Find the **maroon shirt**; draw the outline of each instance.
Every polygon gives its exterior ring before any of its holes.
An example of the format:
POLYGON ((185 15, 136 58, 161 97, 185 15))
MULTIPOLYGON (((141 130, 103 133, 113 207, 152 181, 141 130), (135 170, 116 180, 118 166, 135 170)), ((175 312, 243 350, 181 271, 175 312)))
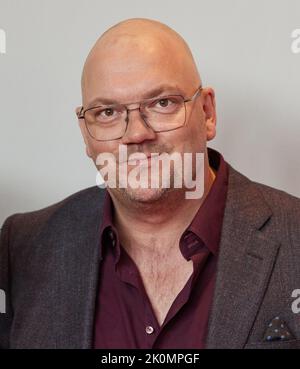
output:
POLYGON ((134 262, 119 242, 117 231, 113 224, 113 206, 108 190, 105 196, 101 243, 103 259, 100 270, 98 293, 94 326, 94 348, 128 348, 177 349, 205 348, 208 321, 213 296, 216 271, 216 266, 228 185, 228 166, 220 153, 208 147, 209 164, 217 171, 217 175, 206 198, 189 226, 183 233, 180 239, 179 245, 181 253, 186 260, 193 260, 194 271, 184 287, 177 296, 173 302, 162 325, 159 325, 144 287, 140 274, 134 262))

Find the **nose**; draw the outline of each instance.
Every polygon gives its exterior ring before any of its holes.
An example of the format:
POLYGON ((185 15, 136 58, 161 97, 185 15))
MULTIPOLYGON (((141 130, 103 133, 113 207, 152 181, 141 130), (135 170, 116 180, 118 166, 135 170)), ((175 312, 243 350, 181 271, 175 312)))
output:
POLYGON ((122 144, 136 143, 140 143, 146 140, 151 140, 155 139, 156 135, 153 129, 146 124, 141 115, 139 108, 135 108, 137 109, 132 109, 128 110, 127 118, 128 120, 126 132, 122 138, 122 144))

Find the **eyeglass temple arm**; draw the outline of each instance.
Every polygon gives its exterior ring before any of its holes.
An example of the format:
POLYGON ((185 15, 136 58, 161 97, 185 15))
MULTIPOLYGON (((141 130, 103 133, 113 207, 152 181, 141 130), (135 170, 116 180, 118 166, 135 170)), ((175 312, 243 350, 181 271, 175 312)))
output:
POLYGON ((189 99, 185 99, 184 102, 186 102, 193 101, 202 90, 204 88, 201 86, 199 86, 194 95, 190 98, 189 99))
POLYGON ((84 117, 85 116, 81 113, 83 113, 83 108, 84 110, 83 105, 77 113, 78 120, 79 119, 83 119, 84 117))

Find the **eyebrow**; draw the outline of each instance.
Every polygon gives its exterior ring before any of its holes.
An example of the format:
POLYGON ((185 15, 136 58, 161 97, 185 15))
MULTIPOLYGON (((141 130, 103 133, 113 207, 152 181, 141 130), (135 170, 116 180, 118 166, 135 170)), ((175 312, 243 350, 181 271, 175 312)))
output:
MULTIPOLYGON (((177 86, 173 85, 162 84, 151 90, 146 92, 147 93, 142 94, 141 100, 155 98, 153 97, 157 97, 163 93, 166 94, 178 94, 184 96, 184 92, 177 86)), ((92 107, 97 105, 95 104, 102 105, 127 104, 125 103, 121 103, 117 100, 103 97, 95 97, 87 106, 87 108, 92 107)), ((126 103, 130 105, 131 102, 126 103)))

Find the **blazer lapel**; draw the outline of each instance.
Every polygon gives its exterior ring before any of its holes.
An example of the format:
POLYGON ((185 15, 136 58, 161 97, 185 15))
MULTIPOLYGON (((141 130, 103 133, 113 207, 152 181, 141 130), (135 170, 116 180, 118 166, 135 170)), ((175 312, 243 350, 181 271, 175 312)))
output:
POLYGON ((55 296, 56 312, 54 319, 56 331, 56 346, 60 348, 92 348, 93 326, 99 269, 101 259, 100 246, 100 229, 102 221, 102 210, 103 195, 104 191, 95 187, 90 189, 81 199, 76 199, 65 206, 56 217, 55 223, 61 225, 57 227, 56 242, 56 292, 55 296))
POLYGON ((243 348, 249 335, 266 288, 279 247, 278 242, 272 236, 272 227, 267 227, 273 213, 259 191, 248 178, 237 172, 229 164, 229 184, 222 231, 213 304, 208 329, 207 348, 243 348))

